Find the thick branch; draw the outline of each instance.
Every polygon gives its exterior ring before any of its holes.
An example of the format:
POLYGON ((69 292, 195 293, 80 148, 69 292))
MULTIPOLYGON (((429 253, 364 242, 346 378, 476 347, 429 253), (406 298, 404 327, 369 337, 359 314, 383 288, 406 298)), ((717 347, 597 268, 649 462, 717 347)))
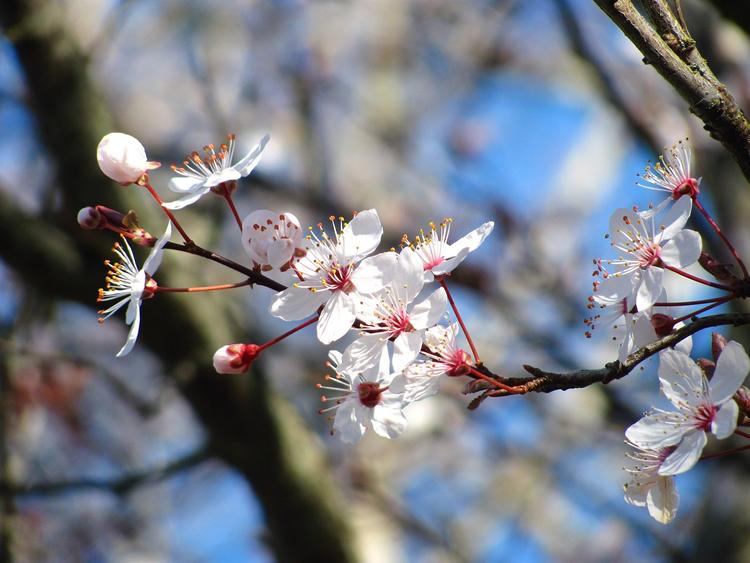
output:
POLYGON ((739 165, 745 177, 750 181, 750 123, 724 86, 715 76, 695 46, 670 32, 674 31, 673 16, 664 12, 663 2, 649 2, 650 15, 664 32, 662 37, 639 12, 630 0, 593 0, 624 33, 643 54, 645 62, 652 65, 680 94, 688 103, 691 111, 704 122, 705 129, 731 153, 739 165))

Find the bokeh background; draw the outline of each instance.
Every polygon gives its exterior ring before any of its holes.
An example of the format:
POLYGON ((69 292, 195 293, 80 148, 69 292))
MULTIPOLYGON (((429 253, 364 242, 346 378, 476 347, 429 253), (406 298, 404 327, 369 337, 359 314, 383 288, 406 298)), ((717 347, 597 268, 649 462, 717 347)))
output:
MULTIPOLYGON (((271 142, 259 169, 241 183, 236 202, 242 214, 261 208, 293 211, 304 224, 374 206, 385 225, 383 250, 432 221, 451 215, 456 237, 490 219, 497 225, 491 238, 453 275, 452 286, 485 362, 498 372, 521 376, 523 363, 559 370, 602 366, 617 354, 606 333, 583 337, 593 258, 608 252, 603 235, 614 207, 649 204, 651 194, 635 187, 636 175, 663 147, 689 136, 707 204, 745 257, 750 251, 747 186, 730 158, 616 28, 587 0, 424 0, 302 1, 5 0, 0 8, 0 526, 0 560, 21 562, 476 561, 728 561, 750 560, 747 458, 704 462, 676 480, 682 500, 677 521, 665 528, 622 500, 625 428, 658 399, 654 363, 607 387, 489 400, 470 412, 461 381, 445 381, 441 394, 408 408, 409 430, 396 441, 370 435, 353 447, 330 436, 314 384, 323 376, 326 351, 308 329, 267 352, 248 375, 232 378, 213 373, 210 355, 222 343, 265 340, 291 327, 266 313, 272 293, 264 288, 212 294, 166 296, 144 303, 140 343, 126 359, 114 358, 127 332, 120 316, 98 325, 95 300, 114 235, 80 230, 74 220, 79 207, 98 203, 137 213, 146 229, 160 235, 165 221, 144 191, 114 185, 98 172, 94 150, 103 133, 118 129, 140 138, 152 159, 168 164, 234 131, 242 151, 270 132, 271 142)), ((736 2, 683 1, 691 33, 742 107, 750 107, 750 14, 736 2)), ((219 198, 207 197, 178 215, 196 241, 236 260, 245 260, 233 220, 219 198)), ((232 282, 237 275, 191 256, 168 255, 157 277, 173 287, 232 282)), ((675 281, 669 288, 673 299, 711 295, 675 281)), ((168 200, 169 167, 152 173, 154 187, 168 200)), ((705 336, 695 340, 695 354, 708 355, 705 336)), ((723 332, 749 345, 747 331, 723 332)))

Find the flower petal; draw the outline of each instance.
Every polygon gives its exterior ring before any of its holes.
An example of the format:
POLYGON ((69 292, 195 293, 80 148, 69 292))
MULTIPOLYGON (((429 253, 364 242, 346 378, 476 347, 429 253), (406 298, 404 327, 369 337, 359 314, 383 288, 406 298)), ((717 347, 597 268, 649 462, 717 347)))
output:
MULTIPOLYGON (((140 324, 140 309, 139 303, 133 308, 132 321, 130 324, 130 329, 125 343, 115 356, 117 357, 122 357, 128 354, 133 348, 136 342, 138 336, 140 324)), ((128 314, 130 314, 133 301, 129 305, 128 314)))
POLYGON ((450 245, 450 251, 445 253, 448 256, 456 256, 462 249, 466 249, 470 252, 478 248, 492 231, 494 227, 494 222, 490 221, 483 224, 479 227, 473 230, 450 245))
POLYGON ((210 191, 209 187, 202 186, 191 193, 177 200, 162 203, 162 206, 167 209, 174 210, 179 210, 199 200, 204 195, 210 191))
POLYGON ((362 421, 358 420, 355 413, 356 403, 356 399, 348 399, 337 408, 333 424, 333 429, 338 432, 341 440, 346 443, 356 443, 365 434, 366 428, 362 421))
POLYGON ((691 405, 698 406, 704 402, 705 398, 703 391, 703 380, 704 376, 701 370, 691 358, 686 354, 677 350, 665 349, 659 355, 660 360, 658 372, 661 389, 668 400, 678 408, 686 402, 691 405))
POLYGON ((693 467, 700 457, 707 440, 706 434, 703 430, 693 429, 685 434, 678 446, 663 462, 658 471, 659 475, 676 475, 687 471, 693 467))
POLYGON ((325 344, 329 344, 337 340, 346 334, 353 324, 356 319, 356 302, 351 296, 343 291, 337 290, 331 296, 326 303, 320 315, 317 325, 317 336, 321 343, 325 344))
POLYGON ((714 373, 709 385, 711 402, 715 405, 721 404, 731 399, 744 381, 750 369, 750 359, 742 346, 735 341, 729 341, 719 356, 714 373))
POLYGON ((391 439, 400 435, 406 429, 407 421, 402 411, 404 404, 403 395, 386 392, 381 395, 380 403, 373 408, 372 421, 373 430, 380 436, 391 439))
POLYGON ((405 247, 398 256, 394 272, 393 286, 396 290, 398 296, 406 303, 410 303, 415 299, 422 289, 424 285, 424 281, 422 261, 416 253, 409 247, 405 247))
POLYGON ((451 272, 467 257, 470 252, 469 248, 462 248, 455 256, 447 259, 430 269, 431 273, 435 276, 443 275, 451 272))
POLYGON ((711 427, 711 432, 719 439, 723 439, 727 438, 733 434, 737 426, 737 421, 739 412, 739 408, 736 402, 730 400, 719 408, 714 417, 711 427))
POLYGON ((329 292, 314 292, 304 288, 291 287, 280 292, 275 295, 271 304, 270 309, 271 314, 284 320, 289 321, 300 320, 313 314, 330 296, 329 292))
POLYGON ((376 249, 380 242, 383 233, 383 229, 376 210, 371 209, 360 212, 346 225, 341 234, 342 246, 344 256, 348 259, 356 261, 370 254, 376 249))
POLYGON ((679 504, 679 495, 672 477, 660 476, 648 492, 646 499, 647 509, 652 518, 662 524, 667 524, 671 522, 676 515, 679 504))
POLYGON ((636 446, 643 449, 658 449, 677 444, 682 438, 684 431, 679 427, 664 421, 659 416, 648 414, 642 418, 627 429, 625 434, 627 439, 636 446))
POLYGON ((198 178, 179 176, 170 179, 168 186, 171 191, 178 193, 192 193, 197 189, 205 184, 205 178, 198 178))
POLYGON ((409 316, 410 323, 416 330, 423 330, 431 327, 437 324, 447 309, 448 304, 447 295, 442 287, 436 290, 428 297, 415 306, 409 316))
POLYGON ((642 270, 640 284, 638 288, 636 299, 637 310, 642 311, 651 307, 657 300, 661 293, 663 288, 662 284, 663 272, 662 268, 651 266, 642 270))
POLYGON ((392 280, 394 275, 394 271, 398 258, 398 254, 388 251, 365 259, 360 262, 352 274, 351 280, 359 293, 366 294, 371 294, 381 290, 384 286, 392 280))
POLYGON ((265 135, 261 140, 248 154, 231 167, 235 170, 243 177, 247 176, 258 164, 262 156, 264 150, 270 138, 270 135, 265 135))
POLYGON ((394 341, 394 351, 392 360, 394 372, 399 373, 403 371, 418 355, 422 346, 422 337, 421 332, 413 331, 400 334, 394 341))
POLYGON ((278 269, 289 262, 294 254, 295 246, 293 241, 287 238, 283 238, 269 243, 267 250, 267 254, 268 264, 274 268, 278 269))
POLYGON ((662 223, 658 227, 657 235, 653 238, 656 242, 669 240, 677 235, 684 227, 691 213, 692 207, 692 198, 688 198, 682 197, 673 205, 665 215, 662 223))
POLYGON ((664 245, 661 250, 660 256, 663 262, 668 265, 679 268, 684 268, 691 265, 697 261, 700 256, 702 248, 702 239, 698 232, 691 230, 684 230, 679 232, 664 245))
POLYGON ((357 374, 366 372, 369 373, 380 363, 383 348, 387 346, 387 339, 379 334, 365 334, 358 338, 347 347, 344 352, 342 362, 346 367, 346 371, 357 374))
POLYGON ((142 270, 149 275, 153 275, 160 265, 162 260, 164 247, 171 238, 172 230, 172 224, 170 219, 162 236, 158 239, 149 255, 145 261, 142 270))

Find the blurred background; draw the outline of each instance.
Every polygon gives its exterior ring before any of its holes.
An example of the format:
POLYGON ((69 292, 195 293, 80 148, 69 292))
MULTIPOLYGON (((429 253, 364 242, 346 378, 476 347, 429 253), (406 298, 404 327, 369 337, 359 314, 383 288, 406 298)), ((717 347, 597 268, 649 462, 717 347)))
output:
MULTIPOLYGON (((623 501, 624 429, 659 399, 654 363, 607 387, 488 400, 471 412, 460 381, 444 381, 441 394, 407 408, 408 430, 395 441, 369 435, 351 447, 330 436, 314 384, 322 378, 327 351, 308 329, 272 349, 244 377, 217 376, 210 365, 214 349, 229 342, 263 341, 292 327, 266 313, 273 292, 261 287, 217 294, 167 295, 143 304, 140 342, 126 359, 114 358, 127 333, 121 315, 97 324, 95 299, 115 235, 78 229, 76 212, 93 203, 137 212, 144 227, 159 236, 165 221, 144 191, 112 184, 98 170, 94 152, 101 135, 116 129, 136 136, 163 167, 152 174, 153 185, 168 200, 169 163, 234 132, 243 155, 266 132, 272 138, 259 169, 241 183, 235 199, 241 215, 260 208, 293 211, 306 226, 337 214, 376 207, 385 226, 383 250, 432 221, 451 215, 455 237, 493 219, 496 231, 453 275, 452 287, 485 362, 497 372, 522 376, 524 363, 554 370, 601 367, 618 353, 604 330, 584 338, 593 259, 609 251, 603 236, 614 207, 647 206, 653 193, 635 187, 636 174, 664 148, 688 136, 695 149, 704 200, 744 256, 749 253, 748 191, 737 167, 621 33, 587 0, 362 0, 301 1, 5 0, 0 15, 0 560, 17 562, 472 561, 693 561, 750 559, 747 462, 742 456, 704 462, 676 480, 682 501, 676 522, 665 528, 623 501)), ((750 10, 733 1, 683 1, 690 31, 742 108, 750 107, 750 10)), ((220 199, 208 196, 178 216, 196 242, 238 261, 246 261, 233 219, 220 199)), ((238 275, 192 256, 167 254, 157 279, 173 287, 234 282, 238 275)), ((707 297, 693 286, 669 282, 670 298, 707 297)), ((707 335, 695 340, 695 355, 708 355, 707 335)), ((746 330, 723 333, 750 345, 746 330)))

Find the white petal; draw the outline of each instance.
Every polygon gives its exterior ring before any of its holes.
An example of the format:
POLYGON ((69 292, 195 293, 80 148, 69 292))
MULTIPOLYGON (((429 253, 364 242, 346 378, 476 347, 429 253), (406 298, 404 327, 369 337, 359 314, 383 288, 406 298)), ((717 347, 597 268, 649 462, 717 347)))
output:
POLYGON ((641 281, 637 291, 636 304, 638 310, 642 311, 649 308, 656 302, 662 291, 663 287, 662 288, 663 269, 654 266, 650 266, 641 271, 641 281))
POLYGON ((355 413, 356 403, 356 399, 348 399, 337 408, 333 425, 334 430, 337 431, 341 440, 346 443, 355 443, 364 435, 366 428, 364 424, 356 418, 355 413))
MULTIPOLYGON (((609 230, 611 243, 618 246, 628 246, 631 239, 624 234, 634 230, 636 225, 642 225, 642 219, 630 209, 626 208, 619 208, 614 210, 609 219, 609 230)), ((638 232, 643 231, 640 228, 638 232)))
POLYGON ((648 492, 646 502, 649 513, 655 520, 662 524, 667 524, 671 522, 676 515, 679 504, 679 495, 674 483, 674 478, 663 476, 658 479, 656 483, 648 492))
POLYGON ((711 432, 719 439, 723 439, 727 438, 733 434, 736 428, 739 411, 738 405, 732 399, 721 406, 716 413, 711 426, 711 432))
POLYGON ((165 231, 162 236, 158 239, 149 255, 145 261, 142 270, 149 275, 153 275, 160 265, 163 257, 163 249, 166 244, 170 240, 172 232, 172 224, 169 220, 165 231))
POLYGON ((422 262, 418 255, 409 247, 405 247, 398 256, 394 273, 394 286, 396 286, 397 295, 403 299, 404 303, 410 303, 415 299, 422 289, 424 285, 423 269, 422 262))
POLYGON ((172 210, 179 210, 199 200, 204 195, 210 191, 210 188, 204 186, 191 193, 181 198, 170 202, 166 202, 162 204, 163 207, 172 210))
POLYGON ((450 256, 456 256, 463 248, 470 252, 478 248, 492 231, 494 227, 494 222, 490 221, 483 224, 459 239, 450 245, 450 252, 446 253, 450 256))
POLYGON ((381 290, 393 277, 396 264, 399 256, 394 252, 387 251, 365 259, 360 262, 352 274, 351 280, 359 293, 368 294, 374 293, 381 290))
POLYGON ((273 299, 270 309, 271 314, 284 320, 289 321, 299 320, 311 315, 330 297, 330 293, 325 291, 313 292, 304 288, 291 287, 276 294, 273 299))
POLYGON ((431 269, 432 274, 436 276, 450 273, 467 257, 470 252, 469 248, 462 248, 457 254, 456 256, 447 259, 431 269))
POLYGON ((719 356, 714 373, 709 385, 711 400, 713 404, 717 405, 729 400, 736 392, 744 381, 750 369, 750 359, 742 346, 735 341, 729 341, 719 356))
POLYGON ((394 372, 400 373, 414 360, 421 350, 422 344, 422 336, 420 332, 415 331, 400 334, 394 341, 393 368, 394 372))
POLYGON ((684 268, 691 265, 697 261, 700 256, 702 248, 702 239, 698 232, 691 230, 683 230, 678 233, 665 244, 662 249, 660 255, 663 262, 668 265, 679 268, 684 268))
POLYGON ((690 215, 692 207, 692 198, 688 198, 682 197, 673 205, 665 215, 662 223, 658 226, 660 233, 654 238, 657 242, 671 239, 679 232, 683 229, 690 215), (659 228, 663 225, 663 229, 659 228))
POLYGON ((374 431, 378 434, 383 437, 392 439, 400 435, 406 429, 407 421, 402 410, 404 405, 403 396, 386 392, 382 394, 380 403, 373 408, 372 425, 374 431))
POLYGON ((270 138, 270 135, 265 135, 257 145, 244 157, 234 165, 232 167, 243 177, 247 176, 258 164, 262 156, 264 150, 270 138))
POLYGON ((654 415, 646 415, 627 429, 625 434, 627 439, 636 446, 643 449, 658 449, 677 444, 682 438, 684 432, 679 428, 671 424, 667 424, 654 415))
POLYGON ((596 301, 603 304, 610 304, 619 302, 626 298, 632 307, 634 301, 635 291, 635 280, 634 276, 620 275, 611 275, 602 280, 595 291, 593 296, 596 301))
POLYGON ((205 187, 211 188, 228 181, 237 180, 242 176, 238 171, 231 167, 230 167, 210 175, 205 181, 205 187))
POLYGON ((295 247, 294 243, 288 239, 280 239, 269 243, 267 250, 268 264, 274 268, 279 268, 290 261, 294 253, 295 247))
POLYGON ((703 372, 689 356, 677 350, 667 349, 661 352, 658 373, 662 392, 674 405, 678 407, 686 401, 691 405, 697 406, 704 401, 703 391, 703 372))
POLYGON ((205 178, 196 178, 179 176, 170 179, 168 186, 171 191, 178 193, 192 193, 205 184, 205 178))
POLYGON ((678 446, 663 462, 658 471, 660 475, 674 475, 682 473, 692 468, 699 459, 707 440, 706 434, 703 430, 693 429, 685 434, 682 440, 678 446))
POLYGON ((437 324, 447 309, 448 304, 447 295, 442 287, 435 291, 427 298, 415 306, 409 316, 410 322, 415 329, 422 330, 429 328, 437 324))
POLYGON ((320 315, 317 325, 317 336, 321 343, 325 344, 329 344, 341 338, 352 326, 356 318, 355 300, 348 294, 337 289, 331 296, 326 303, 320 315))
POLYGON ((405 401, 410 402, 415 402, 438 393, 439 387, 440 377, 426 370, 417 370, 413 371, 407 370, 406 375, 407 375, 406 392, 404 396, 405 401))
POLYGON ((378 246, 382 237, 383 229, 376 211, 373 209, 369 209, 358 213, 346 226, 341 234, 342 245, 345 257, 355 261, 372 253, 378 246))
POLYGON ((353 342, 345 349, 342 360, 343 365, 345 365, 347 370, 353 373, 369 373, 380 363, 383 348, 387 346, 387 339, 378 334, 365 334, 353 342))
MULTIPOLYGON (((130 329, 125 343, 115 356, 120 357, 127 355, 133 348, 136 342, 138 336, 140 324, 140 309, 137 305, 134 309, 132 323, 130 323, 130 329)), ((128 311, 130 314, 130 305, 128 311)))

